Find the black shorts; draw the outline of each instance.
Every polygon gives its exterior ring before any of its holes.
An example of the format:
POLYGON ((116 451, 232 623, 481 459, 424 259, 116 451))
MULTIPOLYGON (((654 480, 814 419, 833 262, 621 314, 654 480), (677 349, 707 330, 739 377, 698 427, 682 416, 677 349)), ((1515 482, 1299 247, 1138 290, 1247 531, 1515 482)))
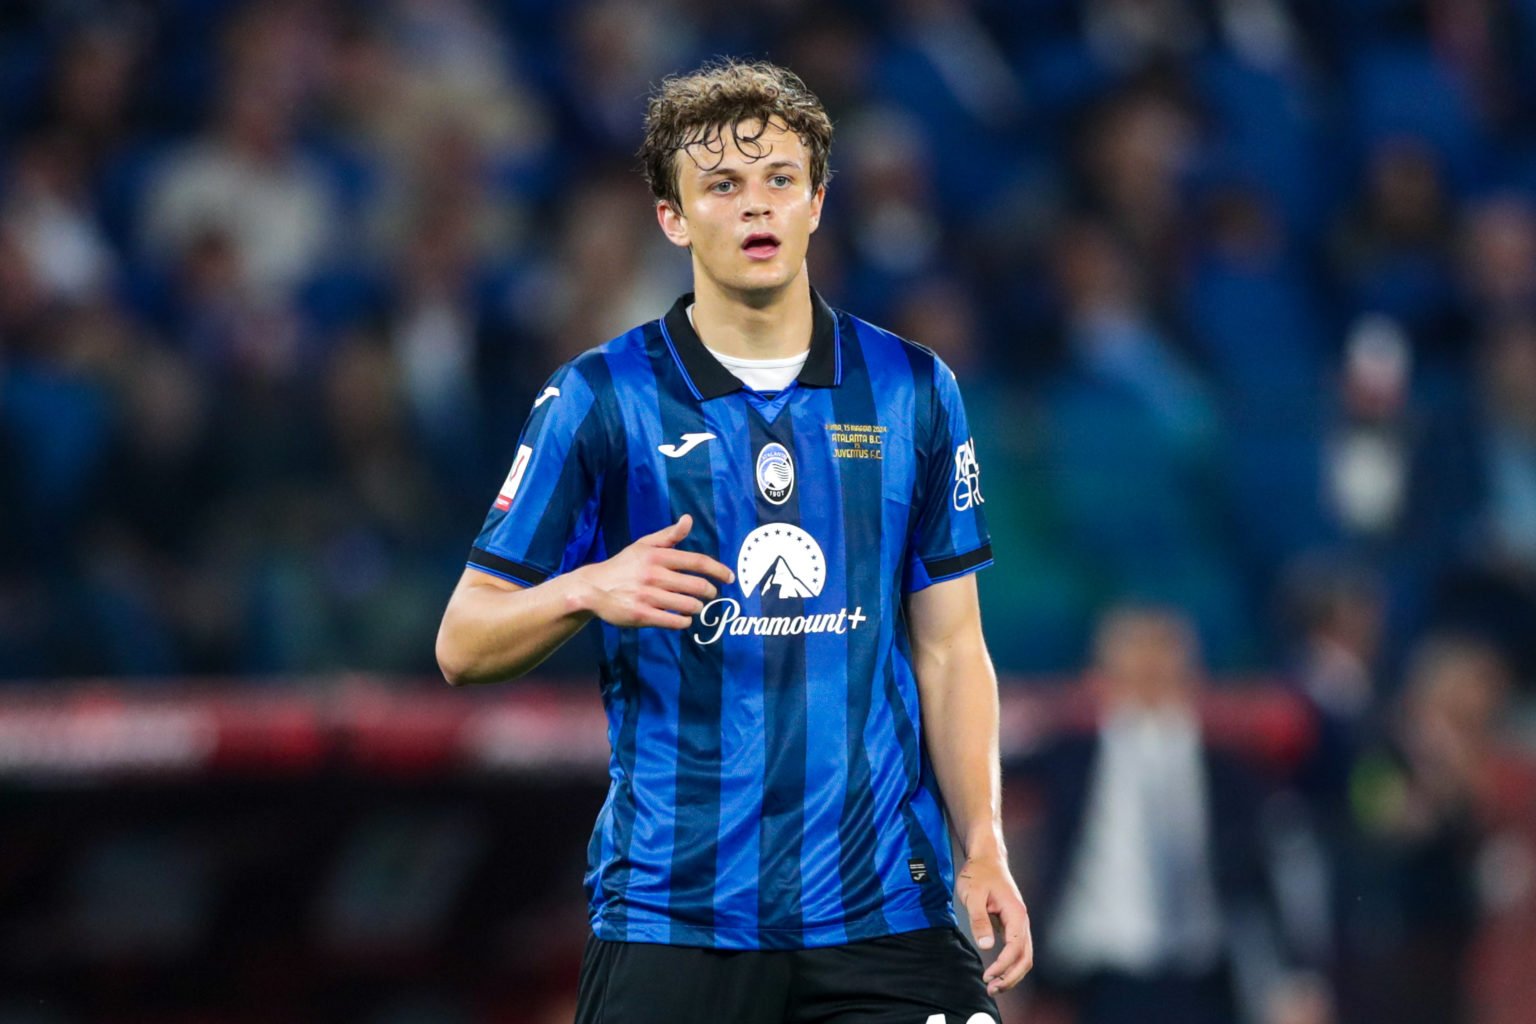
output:
POLYGON ((736 951, 588 939, 581 971, 576 1024, 941 1024, 998 1024, 1000 1015, 981 978, 983 966, 978 954, 956 928, 930 928, 840 946, 784 951, 736 951))

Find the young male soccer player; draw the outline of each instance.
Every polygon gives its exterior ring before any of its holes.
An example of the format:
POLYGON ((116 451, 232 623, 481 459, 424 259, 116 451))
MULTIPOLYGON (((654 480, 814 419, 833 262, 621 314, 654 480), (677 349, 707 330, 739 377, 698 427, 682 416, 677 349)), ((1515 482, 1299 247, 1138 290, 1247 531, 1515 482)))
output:
POLYGON ((440 666, 453 684, 502 681, 530 670, 594 616, 602 620, 601 686, 612 749, 609 790, 589 847, 590 939, 583 965, 577 1021, 615 1024, 809 1021, 981 1024, 998 1018, 992 994, 1017 984, 1033 960, 1026 910, 1009 872, 999 822, 997 682, 983 642, 973 572, 991 562, 974 450, 954 377, 933 353, 829 307, 809 286, 805 255, 824 200, 831 122, 797 76, 772 65, 723 62, 665 82, 650 102, 642 155, 662 231, 691 254, 695 288, 664 315, 566 363, 536 400, 509 473, 444 616, 437 647, 440 666), (995 946, 993 917, 1001 923, 1003 946, 987 969, 955 927, 949 894, 955 881, 946 815, 964 853, 957 892, 983 950, 995 946))

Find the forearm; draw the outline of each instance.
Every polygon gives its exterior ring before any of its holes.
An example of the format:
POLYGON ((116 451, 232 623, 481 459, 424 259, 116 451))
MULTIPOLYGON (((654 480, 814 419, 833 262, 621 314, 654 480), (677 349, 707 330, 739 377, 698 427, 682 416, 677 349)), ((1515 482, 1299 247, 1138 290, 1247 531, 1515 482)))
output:
POLYGON ((579 570, 552 578, 535 587, 513 590, 490 586, 461 586, 454 594, 441 623, 436 646, 438 663, 447 681, 456 686, 499 682, 518 677, 539 665, 592 618, 590 585, 579 570))
POLYGON ((967 857, 1005 854, 1002 834, 999 765, 999 710, 996 677, 980 635, 963 638, 923 657, 917 667, 926 745, 939 785, 951 825, 967 857))

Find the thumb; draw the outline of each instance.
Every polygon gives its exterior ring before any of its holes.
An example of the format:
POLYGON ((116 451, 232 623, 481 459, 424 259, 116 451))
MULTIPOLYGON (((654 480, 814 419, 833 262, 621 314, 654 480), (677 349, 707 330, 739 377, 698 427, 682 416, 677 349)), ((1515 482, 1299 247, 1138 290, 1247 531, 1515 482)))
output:
POLYGON ((690 514, 685 513, 674 523, 645 537, 643 541, 652 545, 662 547, 674 547, 690 534, 693 521, 690 514))
POLYGON ((965 901, 969 916, 973 936, 979 948, 983 950, 990 950, 994 944, 993 928, 985 904, 985 898, 965 901))

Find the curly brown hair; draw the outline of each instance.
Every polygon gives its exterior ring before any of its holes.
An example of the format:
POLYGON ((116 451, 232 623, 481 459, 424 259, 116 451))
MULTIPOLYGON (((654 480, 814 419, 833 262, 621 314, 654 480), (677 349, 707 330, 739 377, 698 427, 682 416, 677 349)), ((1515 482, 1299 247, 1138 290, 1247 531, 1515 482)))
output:
POLYGON ((692 146, 723 158, 726 131, 745 155, 763 151, 759 139, 772 122, 798 135, 808 151, 810 184, 813 191, 825 185, 830 177, 828 162, 833 126, 820 101, 792 71, 767 62, 743 62, 727 58, 711 62, 688 74, 667 77, 649 98, 645 120, 645 137, 639 152, 645 179, 657 201, 681 207, 676 155, 692 146), (743 122, 757 122, 752 132, 742 132, 743 122))

